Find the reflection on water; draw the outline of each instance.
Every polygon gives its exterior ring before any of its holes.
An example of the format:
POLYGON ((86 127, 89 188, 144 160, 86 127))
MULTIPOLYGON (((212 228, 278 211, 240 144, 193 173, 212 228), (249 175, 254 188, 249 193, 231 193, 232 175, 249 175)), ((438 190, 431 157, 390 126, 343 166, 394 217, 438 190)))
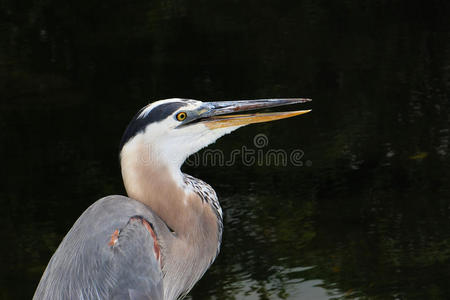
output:
POLYGON ((344 298, 397 299, 448 299, 450 271, 450 184, 449 180, 450 100, 450 42, 448 5, 438 1, 346 1, 332 4, 306 0, 278 3, 231 3, 219 5, 209 1, 133 1, 129 2, 79 1, 73 3, 31 0, 27 2, 2 1, 0 51, 0 129, 2 165, 0 187, 0 229, 3 245, 0 249, 0 299, 29 299, 52 253, 78 216, 95 200, 108 194, 124 194, 117 159, 117 149, 122 132, 132 115, 150 100, 178 96, 202 99, 228 99, 301 96, 313 98, 312 113, 298 118, 247 127, 222 139, 211 147, 228 153, 245 145, 253 148, 253 137, 260 132, 269 138, 265 149, 303 150, 305 164, 301 166, 246 166, 239 161, 233 166, 185 166, 185 171, 210 183, 218 191, 225 214, 225 229, 222 249, 217 261, 190 294, 191 299, 323 299, 344 298))
POLYGON ((344 294, 336 288, 328 287, 324 286, 324 281, 317 279, 309 280, 302 278, 303 272, 311 268, 298 267, 291 269, 285 269, 279 268, 276 275, 267 277, 267 283, 263 285, 259 282, 250 278, 248 273, 241 271, 240 275, 234 281, 226 283, 226 289, 233 292, 231 296, 237 299, 263 299, 267 298, 274 299, 284 299, 288 298, 295 299, 332 299, 350 295, 350 293, 344 294))

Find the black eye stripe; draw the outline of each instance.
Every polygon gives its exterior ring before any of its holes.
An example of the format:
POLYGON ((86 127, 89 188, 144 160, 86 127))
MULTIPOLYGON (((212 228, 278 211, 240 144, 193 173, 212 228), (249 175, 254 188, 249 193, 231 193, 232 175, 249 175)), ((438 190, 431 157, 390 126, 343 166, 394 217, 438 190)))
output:
POLYGON ((162 104, 152 109, 144 119, 148 120, 147 121, 147 124, 160 121, 166 118, 177 110, 181 107, 185 106, 186 104, 182 102, 171 102, 173 103, 168 103, 162 104))
POLYGON ((188 103, 181 102, 173 102, 161 104, 153 108, 148 114, 143 117, 139 117, 144 109, 142 109, 137 113, 129 124, 122 138, 120 145, 120 149, 122 149, 123 145, 140 132, 144 131, 147 126, 152 123, 161 121, 171 115, 177 110, 188 103))

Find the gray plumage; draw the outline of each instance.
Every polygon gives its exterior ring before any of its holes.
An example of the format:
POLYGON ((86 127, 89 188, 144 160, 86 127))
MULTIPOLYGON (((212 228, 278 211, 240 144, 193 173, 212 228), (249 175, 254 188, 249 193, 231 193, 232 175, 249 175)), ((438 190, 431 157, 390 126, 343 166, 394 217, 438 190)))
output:
MULTIPOLYGON (((152 224, 158 234, 165 235, 171 234, 164 222, 142 203, 123 196, 109 196, 99 200, 89 207, 79 218, 65 237, 50 261, 37 289, 33 299, 163 299, 163 275, 159 264, 153 252, 154 240, 148 231, 135 216, 143 218, 152 224), (110 243, 112 236, 118 228, 120 232, 116 243, 111 247, 110 243)), ((165 249, 162 243, 160 249, 165 249)))
POLYGON ((172 259, 170 254, 177 247, 178 237, 149 207, 142 203, 127 197, 115 195, 102 198, 89 207, 77 220, 52 257, 42 277, 33 299, 127 299, 132 300, 149 299, 154 300, 179 298, 187 294, 194 284, 203 274, 219 253, 223 225, 221 208, 216 194, 209 184, 183 173, 186 185, 192 188, 202 201, 212 208, 217 219, 217 249, 215 255, 203 264, 201 258, 209 256, 198 248, 199 257, 190 260, 187 252, 182 260, 172 259), (157 259, 154 250, 155 241, 140 219, 148 221, 157 237, 157 243, 161 252, 161 264, 157 259), (117 241, 111 246, 111 242, 117 229, 118 231, 117 241), (173 280, 180 274, 184 274, 184 279, 173 280), (165 269, 169 274, 165 276, 165 269))

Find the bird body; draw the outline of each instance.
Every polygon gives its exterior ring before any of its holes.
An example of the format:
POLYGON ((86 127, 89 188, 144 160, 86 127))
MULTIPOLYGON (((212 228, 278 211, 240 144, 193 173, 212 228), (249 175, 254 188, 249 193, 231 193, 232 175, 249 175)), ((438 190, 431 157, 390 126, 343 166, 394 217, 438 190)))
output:
POLYGON ((219 253, 223 227, 222 212, 216 193, 206 182, 180 172, 181 166, 188 156, 207 146, 222 136, 244 125, 284 118, 309 112, 304 111, 241 115, 226 115, 232 112, 304 102, 307 99, 278 99, 218 102, 205 102, 183 99, 168 99, 152 103, 145 107, 134 117, 124 133, 121 143, 120 161, 123 180, 128 196, 109 196, 96 201, 80 216, 61 243, 51 259, 38 286, 33 299, 135 299, 169 300, 183 298, 202 276, 219 253))
MULTIPOLYGON (((35 293, 34 299, 163 299, 163 277, 160 263, 151 249, 154 249, 154 240, 145 227, 132 218, 138 216, 147 220, 162 234, 170 236, 170 232, 161 219, 150 209, 140 202, 123 196, 110 196, 101 199, 94 203, 80 216, 66 236, 51 259, 35 293), (117 237, 113 236, 117 229, 119 233, 117 237), (133 242, 134 247, 127 247, 133 242)), ((168 239, 160 243, 161 250, 167 248, 172 242, 168 239)))
MULTIPOLYGON (((103 198, 94 203, 79 217, 58 248, 55 254, 64 253, 64 255, 54 255, 51 259, 33 299, 175 299, 188 292, 213 261, 218 253, 222 232, 222 218, 220 205, 211 224, 199 224, 195 230, 191 228, 190 232, 175 232, 148 206, 139 201, 127 197, 115 195, 103 198), (156 237, 161 237, 157 241, 141 220, 149 224, 156 237), (165 280, 174 284, 164 285, 163 273, 167 274, 165 280)), ((208 205, 213 202, 218 203, 217 197, 213 189, 205 183, 186 174, 186 189, 196 189, 206 191, 201 194, 193 195, 191 200, 208 205)))

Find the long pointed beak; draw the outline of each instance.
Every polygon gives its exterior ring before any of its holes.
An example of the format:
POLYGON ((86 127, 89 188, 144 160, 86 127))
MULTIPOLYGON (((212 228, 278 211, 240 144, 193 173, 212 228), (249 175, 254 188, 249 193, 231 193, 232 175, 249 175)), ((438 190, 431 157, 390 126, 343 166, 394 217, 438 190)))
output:
POLYGON ((248 124, 266 122, 292 117, 310 112, 312 110, 303 110, 283 112, 258 113, 244 114, 230 114, 236 112, 262 109, 287 105, 302 103, 311 101, 311 99, 299 98, 292 98, 288 99, 269 99, 247 100, 231 101, 209 102, 205 103, 206 109, 200 113, 200 121, 206 126, 211 129, 239 126, 243 126, 248 124))

